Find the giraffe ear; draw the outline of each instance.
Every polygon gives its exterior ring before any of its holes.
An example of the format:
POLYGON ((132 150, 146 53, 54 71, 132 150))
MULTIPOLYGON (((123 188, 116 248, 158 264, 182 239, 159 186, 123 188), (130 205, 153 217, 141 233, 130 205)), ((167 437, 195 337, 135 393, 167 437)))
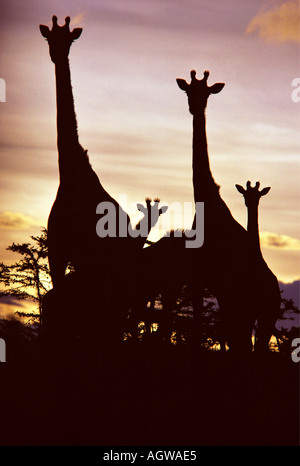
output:
POLYGON ((72 39, 75 40, 79 38, 82 32, 82 28, 74 28, 71 33, 72 39))
POLYGON ((184 91, 187 91, 189 87, 189 84, 183 79, 177 78, 176 81, 180 89, 184 91))
POLYGON ((260 193, 260 196, 264 196, 265 195, 270 191, 271 187, 265 187, 267 188, 263 188, 260 193))
POLYGON ((48 38, 49 36, 50 31, 48 26, 44 25, 39 25, 40 31, 43 37, 48 38))
POLYGON ((245 192, 245 189, 240 185, 236 184, 235 186, 239 193, 240 192, 242 194, 246 193, 245 192))
POLYGON ((144 212, 145 210, 145 208, 142 204, 138 203, 137 204, 137 208, 140 212, 144 212))
POLYGON ((223 88, 225 85, 225 83, 216 83, 210 87, 209 88, 210 93, 212 94, 216 94, 220 92, 223 88))
POLYGON ((159 211, 159 215, 161 215, 167 211, 168 210, 168 206, 164 206, 160 208, 159 211))

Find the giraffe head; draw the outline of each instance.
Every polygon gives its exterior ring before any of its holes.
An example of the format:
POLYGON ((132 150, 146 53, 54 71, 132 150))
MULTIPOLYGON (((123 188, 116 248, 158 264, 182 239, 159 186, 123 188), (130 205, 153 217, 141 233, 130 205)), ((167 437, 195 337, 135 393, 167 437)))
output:
POLYGON ((79 38, 82 32, 82 28, 76 28, 70 31, 69 27, 70 21, 70 17, 65 17, 65 24, 62 26, 58 26, 57 21, 57 17, 53 15, 52 20, 53 23, 51 31, 48 26, 40 25, 40 31, 43 37, 47 39, 49 45, 49 49, 51 60, 56 63, 67 58, 69 53, 70 47, 73 41, 79 38))
POLYGON ((264 188, 260 191, 259 192, 260 183, 257 181, 254 187, 251 187, 251 183, 249 180, 246 185, 246 189, 245 189, 240 185, 236 184, 236 189, 242 194, 243 194, 245 201, 245 205, 249 208, 258 206, 260 198, 265 195, 269 192, 271 188, 269 187, 264 188))
POLYGON ((138 210, 144 214, 144 218, 146 218, 148 222, 149 227, 154 227, 158 221, 160 216, 168 210, 168 207, 166 206, 159 207, 159 205, 160 199, 158 198, 154 199, 154 205, 150 204, 152 202, 150 198, 146 198, 145 200, 146 204, 146 207, 139 203, 137 205, 138 210))
POLYGON ((214 85, 210 86, 207 85, 207 80, 209 75, 209 71, 204 71, 204 76, 200 81, 196 77, 196 71, 192 69, 191 73, 191 83, 189 84, 183 79, 178 79, 176 80, 179 87, 181 89, 187 93, 190 113, 193 115, 203 114, 207 104, 207 100, 210 94, 215 94, 220 92, 223 88, 225 84, 223 83, 215 83, 214 85))

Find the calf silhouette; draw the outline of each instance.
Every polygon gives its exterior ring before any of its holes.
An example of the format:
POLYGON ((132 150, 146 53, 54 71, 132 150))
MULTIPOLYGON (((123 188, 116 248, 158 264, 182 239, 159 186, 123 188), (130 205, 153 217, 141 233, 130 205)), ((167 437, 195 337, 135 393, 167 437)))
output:
POLYGON ((248 213, 248 223, 247 227, 248 237, 248 256, 245 265, 248 275, 248 279, 256 287, 253 291, 253 296, 258 295, 257 301, 251 300, 252 309, 250 309, 250 303, 246 305, 249 306, 249 313, 253 313, 253 323, 257 318, 257 328, 255 334, 255 350, 260 352, 268 350, 268 344, 273 333, 276 321, 280 314, 280 305, 281 301, 279 285, 276 277, 268 267, 263 257, 260 245, 258 215, 258 206, 261 197, 266 195, 271 188, 267 187, 259 191, 260 183, 256 182, 255 186, 251 188, 251 182, 248 181, 245 189, 240 185, 236 185, 237 190, 243 195, 248 213))

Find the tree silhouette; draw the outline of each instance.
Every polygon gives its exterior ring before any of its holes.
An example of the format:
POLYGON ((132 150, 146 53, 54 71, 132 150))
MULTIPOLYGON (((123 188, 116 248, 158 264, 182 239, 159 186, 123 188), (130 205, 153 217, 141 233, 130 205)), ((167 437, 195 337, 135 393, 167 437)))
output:
POLYGON ((300 314, 300 311, 293 300, 294 299, 288 299, 281 296, 281 314, 278 319, 283 323, 277 326, 274 330, 274 335, 276 338, 278 351, 285 356, 290 357, 292 350, 292 343, 295 338, 299 338, 299 323, 294 321, 293 317, 300 314), (284 320, 285 322, 291 321, 289 325, 283 325, 284 320))
MULTIPOLYGON (((201 345, 203 349, 210 349, 222 343, 219 332, 220 310, 215 297, 208 289, 204 289, 203 310, 201 324, 201 345)), ((177 305, 175 316, 175 330, 177 343, 191 341, 194 324, 193 323, 193 314, 192 310, 193 306, 191 292, 188 286, 184 285, 179 296, 178 297, 176 305, 177 305)))
POLYGON ((25 243, 13 243, 6 249, 22 256, 20 260, 11 265, 0 263, 0 283, 5 287, 0 293, 0 297, 6 296, 10 296, 18 300, 26 300, 31 301, 37 304, 38 313, 34 312, 16 312, 18 316, 30 318, 36 324, 41 325, 42 317, 42 303, 43 297, 50 287, 51 283, 47 258, 48 254, 47 237, 47 230, 42 228, 40 236, 29 236, 35 244, 25 243))
MULTIPOLYGON (((27 318, 32 323, 40 327, 42 323, 42 304, 45 294, 52 288, 48 262, 48 252, 47 229, 42 227, 40 236, 30 236, 33 243, 13 243, 6 249, 22 256, 21 259, 10 265, 0 262, 0 297, 9 296, 18 300, 26 300, 35 303, 38 307, 32 312, 15 312, 18 316, 27 318)), ((158 340, 160 324, 169 318, 173 321, 168 323, 172 329, 171 342, 177 344, 185 344, 191 341, 194 324, 193 320, 192 301, 189 287, 185 285, 179 291, 174 307, 172 316, 167 316, 164 310, 160 295, 154 296, 153 300, 141 314, 140 319, 137 323, 136 331, 139 336, 138 340, 145 342, 149 339, 154 342, 158 340)), ((224 342, 222 338, 222 325, 220 319, 220 310, 214 296, 206 288, 204 298, 204 305, 202 318, 201 341, 201 347, 209 349, 220 345, 224 350, 224 342)), ((290 354, 292 340, 297 337, 298 327, 293 326, 289 328, 274 328, 274 334, 277 340, 277 349, 283 354, 290 354)), ((300 312, 292 300, 281 297, 281 307, 282 313, 279 320, 287 320, 290 313, 298 314, 300 312)), ((74 272, 74 267, 69 262, 66 273, 74 272)), ((132 333, 132 329, 124 329, 127 338, 132 333)))

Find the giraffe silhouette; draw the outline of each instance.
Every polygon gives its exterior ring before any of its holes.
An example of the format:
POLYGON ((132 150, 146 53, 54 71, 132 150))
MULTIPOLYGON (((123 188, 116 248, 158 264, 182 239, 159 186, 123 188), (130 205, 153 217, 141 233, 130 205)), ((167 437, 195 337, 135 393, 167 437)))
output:
POLYGON ((220 195, 220 186, 216 184, 210 169, 206 132, 206 120, 205 111, 209 96, 220 92, 224 88, 224 83, 217 83, 212 86, 207 85, 209 72, 205 71, 202 80, 196 79, 196 71, 192 70, 190 85, 183 79, 177 79, 178 87, 187 93, 189 110, 193 117, 193 140, 192 157, 194 198, 195 202, 204 202, 204 245, 199 249, 194 250, 191 266, 193 277, 191 281, 194 311, 199 321, 196 325, 200 326, 200 318, 203 306, 203 290, 206 285, 215 295, 222 311, 221 322, 223 337, 228 341, 231 351, 238 353, 248 353, 253 349, 251 340, 253 325, 253 314, 256 307, 263 298, 263 285, 257 289, 257 278, 248 273, 247 267, 248 249, 248 233, 233 217, 228 207, 220 195))
POLYGON ((113 197, 108 194, 90 164, 87 152, 79 142, 71 81, 70 69, 68 56, 72 42, 78 39, 82 32, 82 28, 76 28, 70 31, 70 18, 66 17, 64 26, 58 26, 56 15, 52 17, 52 30, 46 25, 40 25, 40 33, 48 40, 50 57, 55 66, 57 115, 57 136, 59 179, 58 191, 48 219, 48 243, 50 272, 54 289, 59 295, 64 307, 79 307, 78 294, 80 287, 91 290, 85 293, 80 307, 99 308, 99 293, 103 307, 111 307, 112 296, 119 301, 114 310, 120 312, 122 296, 128 288, 127 281, 135 267, 135 258, 144 245, 151 227, 155 225, 164 208, 159 209, 156 201, 153 206, 148 202, 144 217, 137 226, 138 230, 143 229, 144 235, 134 234, 129 217, 113 197), (98 203, 107 203, 115 209, 116 215, 115 235, 108 234, 100 238, 97 234, 96 225, 99 220, 96 210, 98 203), (76 274, 72 284, 69 278, 67 282, 65 273, 68 263, 72 263, 76 274), (133 235, 124 234, 124 227, 127 232, 130 227, 133 235), (119 234, 121 221, 123 229, 123 234, 119 234))
POLYGON ((267 187, 259 191, 260 183, 256 182, 255 186, 251 188, 251 182, 247 181, 245 190, 241 185, 236 185, 237 190, 243 195, 248 214, 248 222, 247 226, 248 238, 248 246, 247 269, 250 278, 256 281, 256 290, 259 291, 259 300, 256 305, 254 310, 254 319, 257 319, 257 328, 255 334, 255 351, 264 351, 268 348, 268 344, 272 335, 276 321, 280 314, 280 290, 277 278, 268 267, 263 257, 260 244, 258 214, 258 206, 261 197, 266 195, 271 188, 267 187))
POLYGON ((144 237, 144 244, 150 232, 152 227, 156 225, 158 221, 160 216, 168 210, 168 207, 166 206, 159 207, 160 199, 155 197, 154 204, 151 204, 152 200, 149 198, 145 198, 146 207, 139 203, 137 205, 137 209, 142 212, 144 216, 136 226, 136 230, 141 231, 142 233, 141 237, 144 237))
POLYGON ((190 279, 190 270, 188 258, 191 253, 191 249, 185 249, 185 241, 186 239, 184 231, 180 231, 180 235, 174 231, 170 231, 160 239, 141 251, 139 273, 136 277, 137 284, 133 300, 131 304, 131 318, 129 322, 129 333, 136 337, 137 325, 141 320, 149 323, 151 318, 150 314, 154 309, 155 298, 159 295, 163 309, 159 316, 155 315, 155 319, 159 318, 159 322, 158 334, 162 342, 170 343, 173 317, 173 310, 182 288, 190 279))

